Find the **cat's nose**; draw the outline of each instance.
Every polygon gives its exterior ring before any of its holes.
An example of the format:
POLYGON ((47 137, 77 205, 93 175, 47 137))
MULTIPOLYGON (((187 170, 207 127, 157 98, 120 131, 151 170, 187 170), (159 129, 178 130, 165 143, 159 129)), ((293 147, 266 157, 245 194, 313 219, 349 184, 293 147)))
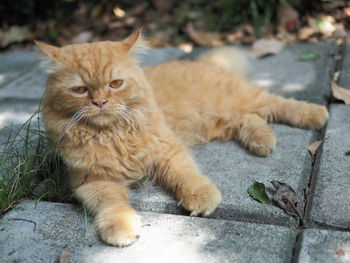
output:
POLYGON ((100 108, 104 108, 102 107, 109 101, 107 100, 92 100, 92 103, 100 108))

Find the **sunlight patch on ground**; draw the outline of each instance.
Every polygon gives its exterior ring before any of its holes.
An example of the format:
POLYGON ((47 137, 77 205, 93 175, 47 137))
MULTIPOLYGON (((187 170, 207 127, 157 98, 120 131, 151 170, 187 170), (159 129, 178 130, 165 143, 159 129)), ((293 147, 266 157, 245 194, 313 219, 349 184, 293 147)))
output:
POLYGON ((271 79, 260 79, 252 81, 252 83, 257 85, 261 87, 265 87, 266 88, 271 87, 276 83, 271 79))
POLYGON ((1 113, 0 114, 0 128, 2 128, 10 123, 19 124, 19 123, 23 123, 29 119, 32 114, 26 113, 22 113, 6 111, 1 113))
MULTIPOLYGON (((189 225, 185 219, 179 218, 175 222, 163 216, 161 220, 149 221, 142 229, 140 237, 135 243, 125 248, 121 248, 106 246, 95 248, 87 249, 83 252, 84 258, 83 262, 90 263, 105 262, 103 263, 126 262, 132 263, 140 262, 144 263, 165 262, 170 263, 189 262, 193 263, 210 262, 212 263, 221 262, 222 259, 208 247, 209 242, 216 243, 218 238, 211 228, 189 225)), ((235 262, 237 258, 233 251, 229 262, 235 262)))
POLYGON ((0 74, 0 85, 1 85, 6 82, 7 78, 7 75, 5 74, 0 74))
POLYGON ((307 86, 297 83, 290 83, 283 85, 281 88, 282 91, 289 92, 296 92, 304 90, 306 87, 307 86))

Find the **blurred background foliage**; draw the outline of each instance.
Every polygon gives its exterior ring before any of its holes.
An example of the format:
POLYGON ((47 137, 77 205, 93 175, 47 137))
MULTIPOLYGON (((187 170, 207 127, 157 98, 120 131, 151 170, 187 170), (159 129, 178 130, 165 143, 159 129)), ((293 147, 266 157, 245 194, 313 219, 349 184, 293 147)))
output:
POLYGON ((143 26, 146 35, 154 46, 180 46, 184 44, 205 45, 209 46, 236 43, 252 43, 256 38, 265 37, 277 37, 289 42, 308 41, 314 42, 329 36, 329 31, 342 31, 342 36, 346 34, 350 16, 349 1, 332 0, 218 0, 214 1, 200 0, 184 0, 180 1, 170 0, 89 0, 85 1, 77 0, 2 0, 0 4, 0 47, 6 47, 14 43, 29 41, 33 39, 39 39, 61 45, 76 42, 83 42, 96 41, 104 39, 116 40, 126 36, 137 28, 143 26), (327 34, 323 33, 328 30, 327 34))

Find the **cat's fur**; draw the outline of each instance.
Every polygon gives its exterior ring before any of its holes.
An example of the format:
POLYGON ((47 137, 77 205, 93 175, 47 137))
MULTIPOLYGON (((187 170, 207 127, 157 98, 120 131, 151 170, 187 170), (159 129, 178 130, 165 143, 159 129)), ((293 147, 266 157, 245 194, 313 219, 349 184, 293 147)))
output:
POLYGON ((319 129, 324 125, 328 117, 327 108, 316 105, 283 98, 269 93, 265 90, 248 83, 241 77, 211 63, 175 61, 152 67, 140 68, 132 54, 140 36, 138 32, 120 42, 100 42, 89 44, 76 44, 60 48, 37 42, 38 47, 54 62, 48 79, 43 108, 43 115, 47 132, 58 149, 69 170, 71 184, 77 194, 95 215, 97 227, 101 237, 108 244, 119 246, 127 245, 136 240, 141 226, 140 217, 130 205, 127 198, 126 192, 131 182, 136 181, 147 175, 154 181, 174 193, 177 200, 193 215, 210 215, 222 200, 221 194, 214 184, 199 171, 184 147, 217 139, 222 141, 236 139, 250 151, 258 156, 267 156, 275 146, 276 140, 272 130, 266 122, 279 122, 303 128, 319 129), (127 81, 124 89, 115 91, 109 86, 111 81, 117 79, 127 81), (87 96, 79 96, 71 88, 78 86, 88 86, 87 96))

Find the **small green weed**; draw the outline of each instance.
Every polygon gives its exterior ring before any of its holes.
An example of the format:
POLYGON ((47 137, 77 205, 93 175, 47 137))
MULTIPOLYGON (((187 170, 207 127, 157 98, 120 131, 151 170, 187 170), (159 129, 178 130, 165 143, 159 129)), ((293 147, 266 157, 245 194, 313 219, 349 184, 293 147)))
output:
POLYGON ((10 209, 19 201, 24 198, 62 202, 70 200, 71 196, 69 188, 67 184, 65 168, 56 149, 51 149, 49 140, 41 126, 39 114, 39 109, 18 129, 11 128, 10 134, 5 143, 0 144, 0 215, 10 209))

